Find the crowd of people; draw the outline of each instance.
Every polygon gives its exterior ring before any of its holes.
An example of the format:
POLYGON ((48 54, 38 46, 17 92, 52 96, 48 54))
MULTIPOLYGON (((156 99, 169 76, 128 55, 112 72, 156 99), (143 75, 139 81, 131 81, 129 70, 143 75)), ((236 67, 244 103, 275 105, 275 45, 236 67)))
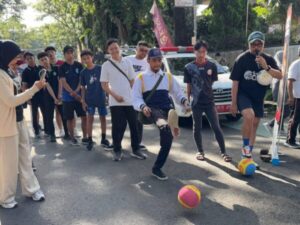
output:
MULTIPOLYGON (((30 106, 33 130, 36 138, 46 138, 55 143, 57 137, 63 138, 75 146, 84 144, 89 151, 93 149, 95 143, 93 139, 94 117, 97 110, 101 126, 101 146, 112 153, 114 161, 121 161, 123 155, 122 142, 127 125, 129 125, 132 151, 131 156, 144 161, 147 157, 146 147, 143 143, 143 124, 154 124, 158 129, 160 137, 160 149, 152 168, 152 174, 160 180, 168 180, 167 176, 162 169, 167 160, 174 138, 179 137, 178 118, 174 109, 174 101, 182 106, 187 112, 192 111, 194 124, 193 135, 197 148, 196 159, 202 161, 206 159, 202 142, 202 115, 205 114, 218 142, 220 155, 225 162, 231 162, 232 158, 227 154, 224 136, 220 124, 213 97, 213 83, 219 79, 216 65, 207 59, 208 44, 204 41, 197 42, 194 46, 195 59, 184 67, 184 81, 188 88, 186 97, 176 79, 169 72, 162 69, 163 53, 157 48, 151 48, 148 43, 141 41, 137 44, 135 55, 122 57, 118 39, 108 39, 106 49, 110 57, 101 66, 94 64, 94 54, 89 50, 83 50, 80 55, 81 63, 75 60, 74 48, 68 45, 63 49, 64 61, 56 60, 56 49, 50 45, 36 56, 38 64, 36 62, 35 55, 30 52, 22 52, 14 42, 8 41, 0 42, 0 112, 1 116, 0 121, 0 205, 5 208, 13 208, 17 205, 15 198, 18 173, 20 177, 23 194, 37 201, 45 200, 45 197, 31 168, 30 145, 29 133, 23 117, 23 108, 30 106), (107 103, 110 111, 112 130, 112 141, 108 140, 106 131, 108 110, 107 103), (82 135, 81 143, 79 142, 76 129, 76 120, 80 116, 82 135), (43 119, 44 135, 41 135, 42 127, 39 123, 40 118, 39 110, 43 119)), ((251 158, 255 142, 257 128, 264 113, 264 97, 268 86, 258 83, 259 72, 264 71, 279 81, 283 76, 281 71, 274 58, 264 53, 265 36, 257 31, 250 34, 248 38, 249 48, 236 59, 231 75, 233 81, 231 111, 233 115, 241 113, 243 117, 241 154, 243 158, 251 158)), ((293 102, 295 110, 290 118, 288 144, 296 144, 295 137, 299 121, 298 81, 299 60, 292 64, 289 74, 289 102, 293 102)))

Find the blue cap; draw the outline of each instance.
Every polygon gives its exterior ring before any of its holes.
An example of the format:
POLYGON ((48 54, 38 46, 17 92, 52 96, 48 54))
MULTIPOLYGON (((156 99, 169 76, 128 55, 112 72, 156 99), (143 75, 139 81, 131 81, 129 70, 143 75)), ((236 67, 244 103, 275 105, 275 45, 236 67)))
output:
POLYGON ((161 49, 156 48, 152 48, 148 53, 148 58, 162 58, 163 56, 161 51, 159 50, 161 49))

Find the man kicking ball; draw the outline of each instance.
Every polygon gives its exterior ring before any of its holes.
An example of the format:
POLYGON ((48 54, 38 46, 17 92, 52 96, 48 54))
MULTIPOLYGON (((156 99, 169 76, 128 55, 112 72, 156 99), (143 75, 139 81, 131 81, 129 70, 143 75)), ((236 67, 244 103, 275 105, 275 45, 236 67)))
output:
POLYGON ((135 109, 143 113, 145 117, 159 128, 160 134, 160 143, 161 147, 155 163, 152 169, 152 174, 160 180, 167 180, 168 178, 161 170, 165 163, 169 154, 174 136, 176 138, 179 134, 179 128, 175 121, 179 118, 175 113, 171 99, 169 98, 169 94, 171 94, 176 102, 183 105, 186 110, 190 110, 189 102, 185 96, 184 96, 180 86, 171 74, 166 74, 161 70, 162 62, 162 52, 158 49, 151 49, 148 54, 148 61, 150 68, 138 75, 133 86, 133 104, 135 109))

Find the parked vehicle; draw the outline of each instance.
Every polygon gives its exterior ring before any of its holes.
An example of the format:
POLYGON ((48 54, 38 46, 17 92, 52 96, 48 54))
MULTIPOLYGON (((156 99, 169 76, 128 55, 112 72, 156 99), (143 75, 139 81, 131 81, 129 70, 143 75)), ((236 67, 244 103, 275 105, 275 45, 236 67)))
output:
MULTIPOLYGON (((213 87, 214 98, 218 114, 226 116, 227 120, 231 121, 235 121, 239 120, 241 116, 233 117, 230 112, 231 100, 231 94, 232 82, 229 77, 230 77, 230 73, 229 68, 225 66, 221 66, 217 61, 210 57, 207 59, 211 61, 217 65, 218 75, 218 81, 214 82, 213 87)), ((171 73, 174 76, 181 86, 185 94, 186 92, 186 85, 183 81, 184 75, 184 66, 195 59, 192 47, 172 47, 170 48, 161 48, 164 54, 163 62, 164 64, 164 70, 171 73)), ((190 117, 192 113, 184 113, 182 106, 175 104, 177 113, 178 113, 179 117, 190 117)))

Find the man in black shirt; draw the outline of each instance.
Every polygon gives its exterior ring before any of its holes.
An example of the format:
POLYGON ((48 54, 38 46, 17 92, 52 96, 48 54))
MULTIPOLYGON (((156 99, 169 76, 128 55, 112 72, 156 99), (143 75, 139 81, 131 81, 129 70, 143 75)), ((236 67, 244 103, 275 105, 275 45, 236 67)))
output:
POLYGON ((65 63, 59 67, 59 77, 63 88, 61 93, 58 94, 61 96, 63 103, 63 107, 64 117, 67 121, 68 130, 71 138, 72 145, 78 145, 78 141, 75 139, 74 134, 75 123, 74 112, 76 112, 77 116, 82 118, 81 119, 83 136, 82 143, 86 144, 90 143, 87 137, 86 127, 87 125, 86 114, 82 106, 81 90, 80 79, 80 73, 83 69, 83 65, 78 62, 74 60, 74 49, 70 46, 66 46, 63 51, 65 59, 65 63))
POLYGON ((192 95, 193 99, 192 106, 194 126, 194 139, 198 149, 198 151, 196 155, 196 159, 201 161, 205 160, 204 154, 204 150, 202 144, 202 138, 201 134, 202 124, 202 116, 204 112, 209 121, 214 133, 220 148, 220 152, 222 157, 226 162, 230 162, 231 158, 226 153, 225 144, 224 140, 223 133, 220 126, 217 112, 215 107, 212 86, 214 82, 218 80, 218 75, 217 66, 212 62, 208 61, 207 57, 207 52, 208 46, 206 42, 202 41, 196 43, 194 47, 194 51, 196 56, 196 60, 186 65, 184 71, 184 82, 187 83, 187 90, 188 100, 192 95))
POLYGON ((282 73, 278 67, 274 58, 267 54, 263 53, 265 40, 264 34, 258 31, 254 31, 248 36, 249 50, 248 50, 237 57, 231 75, 230 79, 233 80, 232 93, 232 100, 231 111, 234 117, 238 111, 243 115, 242 138, 243 138, 242 157, 251 158, 256 136, 256 131, 258 127, 260 120, 263 116, 264 112, 264 97, 267 89, 270 83, 264 83, 260 82, 260 75, 266 72, 274 78, 281 79, 282 77, 282 73))
MULTIPOLYGON (((39 118, 38 109, 40 109, 43 117, 43 121, 44 129, 46 134, 48 133, 46 121, 46 117, 45 106, 43 96, 43 90, 41 90, 31 99, 30 104, 31 102, 32 123, 34 130, 35 135, 38 139, 40 136, 40 130, 41 128, 39 124, 39 118)), ((21 89, 25 90, 30 88, 34 85, 35 81, 36 81, 40 80, 39 73, 39 69, 35 62, 35 59, 33 54, 29 52, 24 53, 24 57, 28 66, 23 72, 22 75, 22 82, 23 88, 21 89)))
MULTIPOLYGON (((44 99, 46 111, 46 118, 47 126, 50 137, 50 141, 52 142, 56 142, 55 130, 54 123, 54 115, 55 105, 56 105, 61 116, 62 117, 63 115, 62 102, 58 99, 59 85, 58 71, 58 67, 54 65, 51 65, 50 62, 48 55, 46 52, 42 52, 37 55, 40 64, 39 68, 40 70, 45 69, 47 70, 46 79, 47 83, 46 88, 44 91, 44 99)), ((65 132, 65 138, 68 138, 68 132, 67 127, 66 120, 63 120, 63 124, 65 132)))

